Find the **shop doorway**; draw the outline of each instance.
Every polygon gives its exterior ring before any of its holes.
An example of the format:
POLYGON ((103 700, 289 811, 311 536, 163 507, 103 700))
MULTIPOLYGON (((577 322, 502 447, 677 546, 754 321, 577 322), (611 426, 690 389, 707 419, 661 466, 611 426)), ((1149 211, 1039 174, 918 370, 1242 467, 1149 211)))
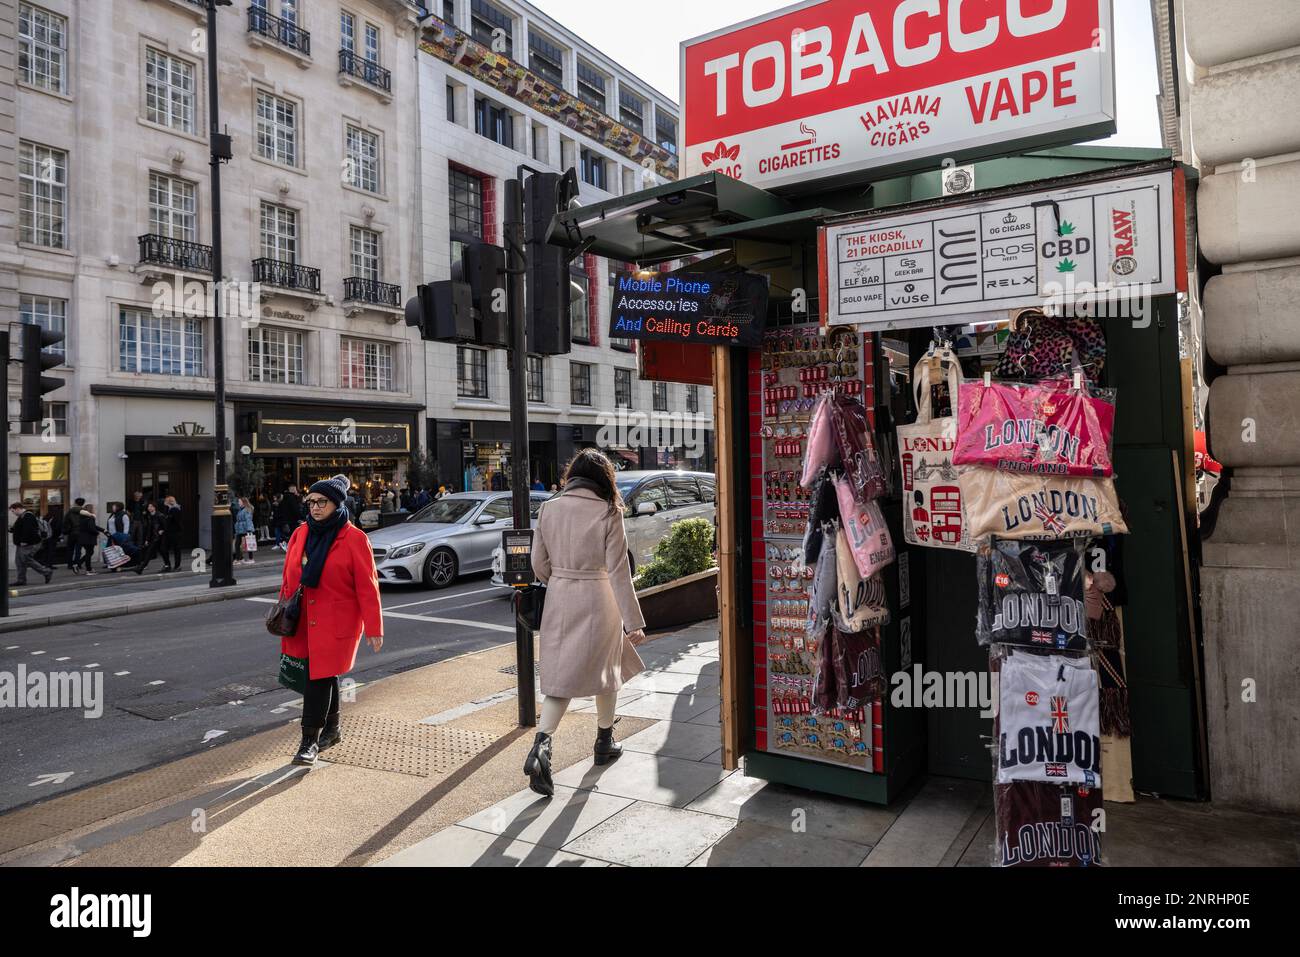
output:
POLYGON ((182 511, 182 547, 188 550, 199 545, 199 503, 196 456, 192 453, 165 454, 137 453, 132 455, 126 468, 126 499, 130 500, 134 491, 141 490, 146 502, 152 501, 160 508, 168 495, 174 496, 182 511))

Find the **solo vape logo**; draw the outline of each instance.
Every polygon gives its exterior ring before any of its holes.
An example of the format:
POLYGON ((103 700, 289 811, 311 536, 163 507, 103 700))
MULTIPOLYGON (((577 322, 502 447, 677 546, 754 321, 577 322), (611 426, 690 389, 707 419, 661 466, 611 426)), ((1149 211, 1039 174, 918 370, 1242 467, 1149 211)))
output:
POLYGON ((148 937, 151 932, 152 895, 148 894, 82 894, 75 885, 68 894, 56 894, 51 899, 50 925, 54 928, 70 929, 87 928, 129 928, 136 938, 148 937))

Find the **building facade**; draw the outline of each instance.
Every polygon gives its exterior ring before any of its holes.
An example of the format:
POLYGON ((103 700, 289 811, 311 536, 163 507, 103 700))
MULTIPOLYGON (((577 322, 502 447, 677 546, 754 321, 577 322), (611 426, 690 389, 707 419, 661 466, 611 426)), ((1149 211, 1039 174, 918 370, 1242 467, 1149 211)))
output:
MULTIPOLYGON (((524 164, 539 170, 577 169, 584 205, 677 179, 677 105, 529 4, 507 0, 445 0, 423 22, 420 49, 420 200, 425 281, 451 278, 451 263, 468 240, 502 243, 504 183, 524 164)), ((549 487, 574 449, 599 444, 624 468, 676 467, 713 469, 711 388, 640 380, 635 342, 607 337, 612 276, 629 265, 587 255, 572 265, 571 354, 528 357, 531 478, 549 487), (655 427, 647 434, 616 428, 618 423, 655 427)), ((425 351, 429 446, 437 455, 440 481, 460 489, 500 487, 507 476, 510 452, 509 377, 504 350, 430 343, 425 351)))
MULTIPOLYGON (((346 470, 360 486, 396 482, 419 432, 425 393, 422 344, 400 319, 419 261, 415 212, 416 38, 419 7, 403 0, 263 0, 217 9, 220 127, 231 136, 232 158, 221 168, 222 288, 213 291, 206 15, 203 0, 4 0, 0 20, 14 6, 16 109, 13 243, 0 236, 0 267, 14 270, 18 317, 65 331, 64 389, 50 394, 47 419, 18 438, 18 473, 10 482, 35 506, 56 517, 71 498, 85 497, 101 514, 139 488, 152 497, 175 494, 185 512, 189 545, 206 544, 215 472, 213 296, 222 299, 230 471, 250 478, 258 465, 269 490, 346 470)), ((0 167, 5 160, 4 93, 0 93, 0 167)))

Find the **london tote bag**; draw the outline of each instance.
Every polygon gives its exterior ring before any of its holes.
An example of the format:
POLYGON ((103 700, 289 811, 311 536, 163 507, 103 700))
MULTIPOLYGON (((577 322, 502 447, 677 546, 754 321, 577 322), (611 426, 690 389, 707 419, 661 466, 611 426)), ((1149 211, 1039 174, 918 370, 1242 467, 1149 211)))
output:
POLYGON ((932 355, 927 354, 915 367, 913 380, 918 413, 915 423, 896 427, 902 468, 904 537, 909 544, 974 552, 976 548, 971 536, 953 458, 957 435, 956 416, 933 417, 931 388, 946 367, 950 400, 954 411, 957 405, 960 380, 958 360, 950 349, 945 348, 932 355))

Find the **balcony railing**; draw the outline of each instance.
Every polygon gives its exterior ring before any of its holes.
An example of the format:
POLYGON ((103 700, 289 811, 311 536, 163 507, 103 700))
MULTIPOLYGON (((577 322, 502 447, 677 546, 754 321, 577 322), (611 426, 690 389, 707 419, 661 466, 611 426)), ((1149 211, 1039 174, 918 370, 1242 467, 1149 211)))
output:
POLYGON ((393 308, 402 308, 400 286, 358 277, 346 277, 344 281, 344 300, 368 303, 393 308))
POLYGON ((140 263, 164 266, 174 269, 200 273, 212 273, 212 247, 192 242, 172 238, 157 234, 146 234, 138 237, 140 263))
POLYGON ((310 33, 291 22, 257 7, 251 5, 248 9, 248 31, 276 42, 280 45, 310 57, 310 33))
POLYGON ((265 258, 259 258, 252 261, 253 281, 279 288, 320 294, 320 270, 294 263, 265 258))
POLYGON ((391 93, 391 72, 387 69, 374 62, 357 55, 354 51, 346 49, 339 49, 339 69, 340 73, 349 75, 387 93, 391 93))

